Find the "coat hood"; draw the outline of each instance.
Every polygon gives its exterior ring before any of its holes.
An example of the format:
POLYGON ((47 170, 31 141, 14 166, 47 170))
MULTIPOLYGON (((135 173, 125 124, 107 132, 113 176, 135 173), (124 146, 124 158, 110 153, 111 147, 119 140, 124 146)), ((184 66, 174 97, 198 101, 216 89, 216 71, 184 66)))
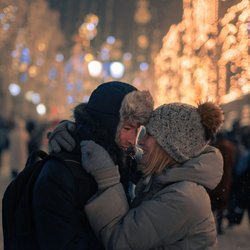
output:
POLYGON ((131 85, 127 83, 116 81, 112 81, 101 84, 92 92, 88 102, 86 105, 86 108, 91 117, 97 122, 101 124, 108 132, 114 138, 119 120, 119 111, 123 100, 126 95, 131 92, 138 90, 131 85))
POLYGON ((118 125, 125 120, 134 124, 144 125, 148 120, 152 110, 153 110, 153 99, 148 91, 139 91, 133 86, 127 83, 116 81, 112 81, 100 85, 93 91, 87 104, 86 105, 86 109, 93 120, 102 125, 113 138, 115 138, 118 129, 118 125))
POLYGON ((77 105, 74 110, 74 117, 76 125, 76 129, 73 133, 72 135, 75 139, 77 143, 76 149, 79 153, 80 151, 80 142, 83 140, 92 140, 103 147, 108 151, 112 158, 117 165, 121 157, 122 153, 121 149, 119 148, 114 139, 110 135, 106 129, 100 123, 95 121, 90 115, 87 108, 86 109, 86 104, 82 103, 78 105, 77 105))
POLYGON ((223 159, 221 154, 219 150, 211 146, 207 146, 203 152, 198 156, 187 161, 180 165, 175 166, 170 168, 166 168, 164 172, 160 175, 156 177, 156 182, 160 184, 167 185, 165 184, 181 181, 191 181, 201 185, 208 189, 212 190, 217 186, 220 181, 222 177, 223 171, 223 159))

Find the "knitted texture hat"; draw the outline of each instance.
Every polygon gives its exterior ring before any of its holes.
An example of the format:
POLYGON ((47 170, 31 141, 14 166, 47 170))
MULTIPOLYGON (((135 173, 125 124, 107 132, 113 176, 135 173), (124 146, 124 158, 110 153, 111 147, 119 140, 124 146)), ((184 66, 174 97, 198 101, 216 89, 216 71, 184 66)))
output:
POLYGON ((224 119, 222 110, 215 104, 211 102, 207 102, 203 104, 199 104, 198 108, 187 104, 179 103, 164 104, 152 112, 150 119, 146 127, 148 133, 153 136, 165 151, 175 160, 181 163, 200 154, 205 147, 209 142, 208 134, 215 134, 222 124, 224 119))

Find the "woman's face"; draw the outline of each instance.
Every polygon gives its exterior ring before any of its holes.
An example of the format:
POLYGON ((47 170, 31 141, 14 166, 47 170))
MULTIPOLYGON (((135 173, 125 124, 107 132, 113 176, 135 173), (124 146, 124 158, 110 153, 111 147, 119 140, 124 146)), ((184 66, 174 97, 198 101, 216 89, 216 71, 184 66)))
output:
POLYGON ((141 165, 145 165, 148 161, 150 158, 151 154, 156 146, 157 146, 157 142, 154 137, 147 133, 145 133, 145 135, 140 139, 138 143, 140 147, 143 151, 143 155, 141 160, 140 163, 141 165))

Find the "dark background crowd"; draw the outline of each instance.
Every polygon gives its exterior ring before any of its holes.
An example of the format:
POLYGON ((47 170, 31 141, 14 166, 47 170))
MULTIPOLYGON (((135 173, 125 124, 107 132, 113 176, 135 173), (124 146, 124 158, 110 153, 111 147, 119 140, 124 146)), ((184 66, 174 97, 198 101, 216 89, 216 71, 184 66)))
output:
POLYGON ((11 120, 7 120, 0 117, 0 168, 2 168, 4 163, 3 155, 7 150, 10 156, 9 159, 10 174, 13 179, 24 167, 28 157, 31 152, 35 150, 40 149, 47 151, 47 132, 54 128, 58 121, 42 122, 37 121, 32 119, 26 120, 20 117, 16 117, 11 120))
POLYGON ((214 213, 216 218, 218 233, 223 234, 225 227, 223 230, 223 220, 227 220, 228 227, 230 227, 241 224, 245 212, 248 212, 249 223, 250 221, 250 126, 241 127, 238 120, 233 123, 231 131, 224 131, 219 134, 213 144, 216 147, 220 149, 224 159, 224 173, 220 183, 215 189, 209 192, 214 213))

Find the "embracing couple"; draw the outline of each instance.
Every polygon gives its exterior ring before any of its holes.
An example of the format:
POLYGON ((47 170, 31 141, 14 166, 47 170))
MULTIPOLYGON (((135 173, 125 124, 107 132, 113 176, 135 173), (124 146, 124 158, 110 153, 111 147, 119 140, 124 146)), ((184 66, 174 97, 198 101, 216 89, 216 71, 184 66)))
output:
POLYGON ((148 91, 140 91, 128 83, 114 81, 99 85, 92 93, 87 103, 77 105, 73 112, 74 121, 62 121, 49 136, 50 154, 63 155, 66 161, 79 161, 78 185, 75 185, 75 177, 70 169, 64 167, 62 163, 52 159, 48 161, 37 179, 33 193, 33 208, 37 240, 40 249, 45 250, 118 249, 216 249, 217 234, 207 189, 214 189, 222 177, 223 161, 220 152, 209 144, 215 137, 223 122, 223 111, 213 102, 198 103, 197 107, 183 103, 172 103, 161 105, 153 111, 153 99, 148 91))

